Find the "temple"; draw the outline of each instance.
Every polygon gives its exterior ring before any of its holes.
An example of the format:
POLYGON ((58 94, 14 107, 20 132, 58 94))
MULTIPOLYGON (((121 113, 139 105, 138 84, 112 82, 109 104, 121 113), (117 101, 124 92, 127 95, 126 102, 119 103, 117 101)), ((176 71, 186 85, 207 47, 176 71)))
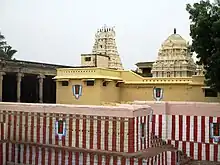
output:
POLYGON ((91 54, 82 54, 81 57, 81 65, 84 66, 91 66, 108 68, 112 69, 123 70, 123 68, 119 54, 117 48, 115 38, 115 31, 113 27, 107 27, 106 25, 99 29, 98 29, 96 34, 95 35, 95 42, 91 54))
POLYGON ((96 33, 94 46, 91 54, 81 54, 81 66, 77 67, 65 66, 8 60, 0 63, 2 67, 0 73, 0 99, 4 102, 0 102, 0 165, 123 165, 218 165, 220 161, 220 95, 209 87, 204 84, 204 70, 202 66, 197 66, 192 58, 189 45, 175 30, 163 43, 155 61, 137 63, 137 71, 124 70, 116 47, 114 28, 105 26, 96 33), (12 97, 8 97, 7 92, 13 93, 12 97), (19 103, 21 102, 33 102, 31 103, 19 103))

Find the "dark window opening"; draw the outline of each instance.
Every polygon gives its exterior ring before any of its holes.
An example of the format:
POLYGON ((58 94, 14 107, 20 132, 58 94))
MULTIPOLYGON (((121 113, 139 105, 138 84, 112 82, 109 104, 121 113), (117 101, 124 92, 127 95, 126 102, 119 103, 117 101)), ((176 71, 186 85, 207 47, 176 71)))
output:
POLYGON ((64 132, 64 122, 61 120, 59 120, 58 123, 58 134, 63 134, 64 132))
POLYGON ((103 83, 103 86, 107 86, 107 82, 105 80, 103 83))
POLYGON ((114 86, 119 87, 119 83, 115 83, 117 84, 114 86))
POLYGON ((211 89, 205 89, 205 97, 217 97, 218 95, 219 94, 215 91, 211 89))
POLYGON ((86 81, 87 86, 94 86, 94 81, 88 80, 90 81, 86 81))
POLYGON ((102 48, 102 45, 100 45, 100 48, 102 48))
POLYGON ((145 123, 141 123, 141 137, 144 138, 146 133, 146 124, 145 123))
POLYGON ((85 61, 91 61, 91 57, 85 57, 85 61))
POLYGON ((67 81, 62 81, 62 86, 68 86, 69 84, 69 82, 67 81))
POLYGON ((213 136, 220 136, 220 123, 213 123, 212 132, 213 130, 213 136))

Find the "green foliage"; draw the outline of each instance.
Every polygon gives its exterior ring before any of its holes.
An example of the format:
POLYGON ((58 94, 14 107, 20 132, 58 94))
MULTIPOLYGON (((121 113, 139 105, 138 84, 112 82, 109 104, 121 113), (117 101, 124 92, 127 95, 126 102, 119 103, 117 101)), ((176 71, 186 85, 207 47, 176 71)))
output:
POLYGON ((8 59, 12 59, 12 58, 17 51, 17 50, 12 49, 12 47, 8 45, 7 46, 7 42, 5 40, 4 34, 3 36, 0 31, 0 58, 6 59, 10 60, 8 59))
POLYGON ((220 92, 220 9, 219 2, 212 3, 209 1, 207 1, 202 0, 198 3, 194 3, 193 5, 187 4, 186 10, 187 10, 189 14, 189 18, 191 22, 190 29, 190 35, 192 38, 192 42, 191 51, 193 51, 198 54, 197 55, 198 60, 199 58, 198 64, 203 65, 204 65, 205 70, 206 84, 217 91, 220 92))

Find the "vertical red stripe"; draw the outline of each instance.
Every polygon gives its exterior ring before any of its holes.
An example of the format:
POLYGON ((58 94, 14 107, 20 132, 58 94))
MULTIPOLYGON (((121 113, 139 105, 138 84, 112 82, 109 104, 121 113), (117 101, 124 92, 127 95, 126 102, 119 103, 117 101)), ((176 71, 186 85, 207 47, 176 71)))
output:
POLYGON ((214 161, 218 161, 218 153, 220 153, 220 151, 218 151, 218 144, 214 144, 214 161))
POLYGON ((116 141, 117 133, 116 135, 117 130, 116 123, 116 117, 113 117, 113 121, 112 134, 112 151, 116 151, 116 141))
POLYGON ((190 142, 190 155, 194 160, 194 142, 190 142))
POLYGON ((171 154, 171 165, 176 165, 176 152, 172 151, 171 154))
MULTIPOLYGON (((46 138, 47 132, 46 131, 47 125, 46 121, 47 121, 46 115, 48 114, 44 113, 43 116, 43 144, 46 144, 46 138)), ((42 165, 45 165, 45 148, 42 148, 41 153, 42 151, 42 165)))
POLYGON ((109 117, 106 116, 105 119, 105 136, 104 140, 105 138, 104 143, 104 148, 107 152, 108 148, 108 143, 109 129, 109 117))
MULTIPOLYGON (((66 151, 64 150, 61 151, 62 156, 61 159, 61 163, 62 165, 65 164, 65 157, 66 151)), ((66 143, 65 138, 66 140, 66 135, 62 137, 62 146, 66 146, 66 143)), ((66 122, 66 114, 62 114, 62 120, 66 122)), ((67 128, 67 124, 69 123, 65 123, 65 130, 67 128)))
MULTIPOLYGON (((31 140, 30 138, 31 142, 34 142, 34 119, 35 113, 30 113, 31 117, 31 128, 30 132, 27 133, 30 133, 31 131, 31 140)), ((31 146, 29 146, 29 153, 30 151, 29 156, 29 164, 32 164, 32 159, 33 151, 33 147, 31 146)))
MULTIPOLYGON (((83 153, 83 165, 86 165, 87 161, 87 153, 83 153)), ((65 161, 64 164, 65 165, 65 161)))
POLYGON ((172 115, 172 124, 171 137, 172 140, 175 140, 175 129, 176 131, 175 122, 175 115, 172 115))
MULTIPOLYGON (((28 141, 28 112, 26 112, 24 113, 25 117, 25 129, 24 127, 25 131, 25 139, 23 140, 28 141)), ((23 158, 23 163, 26 164, 27 163, 26 156, 27 152, 26 154, 27 150, 27 145, 24 145, 23 158)))
POLYGON ((198 152, 197 150, 198 154, 198 160, 202 160, 202 151, 201 153, 202 149, 202 143, 198 143, 198 152))
POLYGON ((20 112, 19 117, 20 122, 19 123, 19 141, 23 140, 22 139, 22 135, 23 131, 22 127, 23 129, 23 121, 22 120, 23 114, 24 113, 20 112))
MULTIPOLYGON (((40 143, 40 123, 41 125, 40 120, 40 115, 42 114, 38 113, 37 114, 37 131, 36 129, 37 136, 36 134, 37 138, 37 143, 40 143)), ((36 164, 38 165, 39 153, 39 147, 34 148, 36 149, 35 152, 36 152, 35 163, 36 164)))
POLYGON ((3 150, 3 144, 0 144, 0 164, 3 164, 4 151, 3 150))
POLYGON ((186 116, 186 141, 190 141, 190 116, 186 116))
POLYGON ((93 116, 90 116, 90 149, 93 149, 93 143, 94 129, 94 123, 93 116))
MULTIPOLYGON (((16 135, 17 121, 17 117, 16 112, 14 112, 13 116, 14 120, 13 118, 14 123, 13 128, 13 140, 16 141, 16 135)), ((12 144, 12 152, 13 150, 11 157, 12 155, 12 162, 15 162, 15 146, 16 148, 15 144, 12 144)))
POLYGON ((150 132, 149 128, 150 124, 150 116, 148 114, 147 119, 147 148, 149 148, 150 142, 149 144, 150 137, 150 133, 148 132, 150 132))
MULTIPOLYGON (((147 128, 148 130, 146 120, 147 116, 144 116, 145 129, 145 133, 144 144, 144 149, 148 148, 146 147, 147 143, 146 145, 146 140, 148 137, 147 128)), ((162 128, 162 127, 161 126, 161 128, 162 128)))
POLYGON ((86 117, 84 114, 83 119, 83 128, 82 133, 83 131, 82 143, 82 147, 84 148, 88 147, 86 145, 86 132, 87 134, 86 127, 87 123, 86 122, 86 117))
POLYGON ((127 158, 123 157, 121 159, 121 165, 126 165, 126 159, 127 158))
POLYGON ((117 157, 115 156, 113 156, 113 165, 117 165, 117 157))
POLYGON ((159 138, 162 138, 162 115, 159 115, 159 138))
POLYGON ((98 155, 98 165, 102 165, 102 156, 100 155, 98 155))
POLYGON ((183 116, 181 115, 179 115, 179 140, 182 141, 183 131, 183 116))
MULTIPOLYGON (((69 147, 72 147, 72 135, 73 131, 72 133, 73 129, 73 116, 74 115, 70 114, 69 119, 69 147)), ((69 151, 68 163, 69 165, 72 164, 72 153, 73 152, 69 151)))
POLYGON ((139 151, 139 117, 136 117, 136 124, 135 122, 136 126, 136 145, 135 143, 136 147, 136 151, 139 151))
POLYGON ((205 151, 206 156, 206 160, 209 161, 210 161, 210 144, 206 143, 205 146, 206 153, 205 151))
POLYGON ((99 149, 100 151, 101 147, 101 137, 102 139, 101 134, 101 116, 98 116, 97 119, 97 149, 99 149))
POLYGON ((183 153, 186 153, 186 141, 182 141, 182 149, 183 153))
MULTIPOLYGON (((106 165, 110 165, 110 156, 108 155, 104 156, 106 157, 106 165)), ((93 164, 92 163, 92 165, 93 165, 93 164)))
POLYGON ((125 122, 124 118, 121 118, 120 123, 120 152, 124 152, 124 122, 125 122))
MULTIPOLYGON (((79 147, 79 129, 80 119, 80 115, 76 115, 76 133, 75 131, 76 135, 76 141, 75 146, 78 147, 79 147)), ((79 154, 77 151, 75 154, 75 165, 79 165, 79 154)))
POLYGON ((137 141, 141 140, 140 141, 141 146, 140 144, 140 150, 144 149, 142 148, 143 144, 143 142, 142 135, 143 137, 142 133, 144 132, 141 132, 145 129, 142 128, 143 124, 142 126, 143 120, 142 122, 142 117, 138 117, 140 118, 140 126, 141 124, 140 129, 140 133, 141 131, 140 135, 141 134, 138 140, 137 141))
POLYGON ((140 158, 138 160, 138 165, 142 165, 143 164, 143 160, 144 159, 140 158))
POLYGON ((130 165, 134 165, 134 158, 130 158, 130 165))
MULTIPOLYGON (((51 116, 49 118, 49 144, 52 144, 52 137, 53 133, 52 135, 53 127, 53 117, 51 116)), ((52 165, 52 161, 51 163, 52 159, 52 152, 53 150, 52 149, 48 149, 48 165, 52 165)), ((51 115, 53 114, 49 114, 51 115)))
POLYGON ((201 142, 205 142, 205 130, 206 132, 205 127, 205 123, 206 125, 205 120, 205 116, 202 116, 201 119, 201 142))
POLYGON ((92 153, 90 153, 90 164, 93 165, 94 165, 94 154, 92 153))
MULTIPOLYGON (((58 165, 59 158, 58 160, 59 156, 58 158, 59 152, 59 151, 55 149, 55 165, 58 165)), ((59 137, 57 136, 55 136, 55 145, 59 145, 59 137)), ((56 121, 59 121, 59 114, 56 114, 56 121)), ((55 123, 54 122, 54 124, 55 124, 55 123)))
POLYGON ((165 165, 167 165, 167 161, 168 159, 167 154, 167 150, 165 153, 165 165))
MULTIPOLYGON (((11 140, 10 138, 11 134, 10 135, 11 129, 11 116, 12 115, 8 114, 8 119, 7 132, 8 132, 6 137, 7 137, 11 140)), ((7 143, 6 146, 6 153, 9 153, 9 143, 7 143)), ((6 161, 9 161, 9 154, 6 154, 6 161)), ((12 113, 10 111, 7 113, 12 113)))
POLYGON ((134 126, 135 122, 134 118, 129 118, 129 120, 128 127, 129 125, 128 134, 128 152, 130 153, 134 152, 134 126))
POLYGON ((197 142, 198 126, 198 121, 197 116, 194 116, 194 141, 197 142))

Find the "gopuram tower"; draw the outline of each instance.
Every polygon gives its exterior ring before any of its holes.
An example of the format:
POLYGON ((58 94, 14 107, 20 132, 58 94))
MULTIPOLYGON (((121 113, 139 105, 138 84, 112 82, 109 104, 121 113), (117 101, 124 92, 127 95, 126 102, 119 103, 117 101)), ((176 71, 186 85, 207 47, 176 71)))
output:
POLYGON ((174 33, 167 38, 162 45, 160 50, 159 51, 157 59, 154 63, 151 71, 154 78, 155 77, 190 77, 196 73, 196 67, 189 49, 189 45, 180 35, 176 33, 176 29, 174 29, 174 33))
POLYGON ((112 69, 123 70, 123 67, 119 55, 116 44, 115 37, 115 31, 113 27, 109 27, 105 26, 100 29, 99 28, 97 32, 95 35, 95 42, 91 54, 82 54, 81 57, 81 65, 84 66, 92 66, 108 68, 112 69))

